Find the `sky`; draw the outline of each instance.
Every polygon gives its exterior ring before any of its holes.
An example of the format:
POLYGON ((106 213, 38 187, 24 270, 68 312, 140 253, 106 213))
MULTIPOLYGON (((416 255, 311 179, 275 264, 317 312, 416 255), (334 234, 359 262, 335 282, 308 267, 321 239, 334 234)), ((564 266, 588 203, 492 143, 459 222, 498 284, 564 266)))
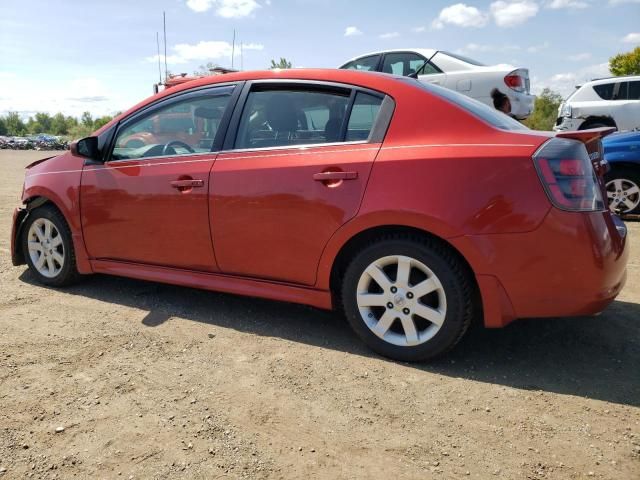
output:
POLYGON ((271 59, 287 58, 296 67, 336 67, 361 54, 389 48, 431 48, 461 53, 487 64, 507 63, 530 70, 532 92, 537 93, 547 86, 565 96, 583 81, 608 75, 607 61, 611 56, 640 46, 640 0, 536 0, 456 1, 398 0, 391 2, 354 0, 23 0, 0 0, 0 114, 17 110, 24 118, 38 111, 78 116, 86 110, 97 116, 124 110, 152 94, 152 85, 158 81, 156 32, 160 32, 162 49, 162 11, 167 14, 167 62, 170 73, 192 72, 208 61, 230 67, 234 29, 237 43, 233 65, 248 70, 269 68, 271 59), (243 45, 241 59, 239 43, 243 45))

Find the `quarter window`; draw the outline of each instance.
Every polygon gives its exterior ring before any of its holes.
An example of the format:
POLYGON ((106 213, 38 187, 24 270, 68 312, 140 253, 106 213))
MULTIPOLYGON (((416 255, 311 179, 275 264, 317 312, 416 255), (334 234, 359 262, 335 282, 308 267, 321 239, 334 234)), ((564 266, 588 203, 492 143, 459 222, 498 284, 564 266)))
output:
POLYGON ((183 101, 172 102, 165 107, 160 107, 118 131, 112 156, 113 160, 135 159, 148 157, 192 155, 211 151, 218 128, 234 87, 218 87, 216 92, 203 92, 202 96, 192 97, 183 101))
POLYGON ((372 56, 364 57, 353 61, 348 63, 341 67, 343 69, 348 69, 366 71, 375 71, 379 62, 380 55, 374 55, 372 56))
POLYGON ((363 92, 358 92, 352 109, 348 124, 346 141, 362 141, 367 140, 379 112, 382 102, 382 98, 363 92))
POLYGON ((326 143, 342 141, 342 130, 351 91, 347 89, 326 90, 302 90, 298 89, 284 90, 276 90, 252 91, 249 95, 243 111, 234 148, 241 149, 265 148, 269 147, 326 143))
POLYGON ((627 82, 629 83, 628 92, 628 99, 631 100, 640 100, 640 81, 630 81, 632 82, 627 82))

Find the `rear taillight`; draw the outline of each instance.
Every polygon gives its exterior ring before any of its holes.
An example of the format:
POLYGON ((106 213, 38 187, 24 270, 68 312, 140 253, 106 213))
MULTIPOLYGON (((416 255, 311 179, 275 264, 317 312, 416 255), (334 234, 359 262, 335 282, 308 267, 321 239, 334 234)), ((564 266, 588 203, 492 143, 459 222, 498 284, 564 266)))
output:
POLYGON ((515 91, 520 92, 525 92, 527 84, 528 73, 523 69, 519 69, 511 72, 504 77, 504 82, 506 86, 515 91))
POLYGON ((540 178, 551 202, 559 209, 573 211, 595 211, 604 209, 602 193, 586 149, 583 143, 573 140, 553 138, 534 154, 533 159, 540 178))

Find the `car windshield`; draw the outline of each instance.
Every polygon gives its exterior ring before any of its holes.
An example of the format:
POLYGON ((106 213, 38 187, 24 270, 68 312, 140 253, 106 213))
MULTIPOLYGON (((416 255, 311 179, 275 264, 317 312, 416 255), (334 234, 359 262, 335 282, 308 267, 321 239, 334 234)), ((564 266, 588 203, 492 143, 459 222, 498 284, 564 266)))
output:
POLYGON ((516 120, 476 100, 455 91, 431 84, 426 84, 411 78, 403 77, 400 80, 409 82, 413 85, 440 97, 460 107, 493 126, 505 130, 529 130, 528 128, 516 120))

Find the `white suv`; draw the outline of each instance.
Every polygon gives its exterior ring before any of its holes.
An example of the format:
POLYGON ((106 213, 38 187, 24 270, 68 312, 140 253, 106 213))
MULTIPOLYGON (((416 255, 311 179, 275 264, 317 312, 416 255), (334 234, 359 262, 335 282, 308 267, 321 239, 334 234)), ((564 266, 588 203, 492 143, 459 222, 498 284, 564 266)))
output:
POLYGON ((381 72, 413 77, 424 83, 433 83, 459 92, 493 107, 491 92, 494 88, 507 95, 511 105, 511 114, 518 119, 525 119, 531 114, 536 96, 530 94, 529 70, 525 68, 518 68, 508 65, 500 65, 486 66, 472 59, 453 53, 430 49, 418 49, 389 50, 367 54, 355 58, 342 65, 340 69, 351 69, 381 72))
POLYGON ((640 76, 625 76, 590 81, 579 87, 560 105, 557 122, 554 130, 558 131, 569 130, 582 130, 595 127, 610 126, 615 127, 621 131, 640 129, 640 76))

